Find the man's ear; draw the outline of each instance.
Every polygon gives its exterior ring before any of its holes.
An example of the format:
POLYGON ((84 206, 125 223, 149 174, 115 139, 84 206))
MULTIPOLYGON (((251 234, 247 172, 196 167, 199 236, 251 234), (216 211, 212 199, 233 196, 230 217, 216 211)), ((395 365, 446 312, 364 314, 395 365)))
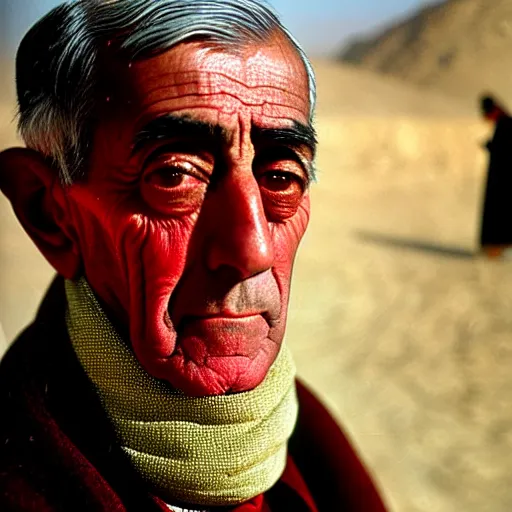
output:
POLYGON ((17 217, 25 230, 41 252, 58 273, 69 279, 76 278, 80 272, 81 260, 77 242, 71 222, 64 189, 55 170, 50 167, 41 154, 33 150, 22 148, 11 148, 0 153, 0 189, 10 201, 17 217))

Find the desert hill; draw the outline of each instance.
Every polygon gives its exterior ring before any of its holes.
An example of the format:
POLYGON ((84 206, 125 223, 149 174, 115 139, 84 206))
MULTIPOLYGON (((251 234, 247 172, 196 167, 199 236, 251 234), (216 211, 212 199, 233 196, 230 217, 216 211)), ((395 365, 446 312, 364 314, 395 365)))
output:
POLYGON ((415 118, 463 117, 475 115, 474 110, 470 108, 463 102, 451 99, 440 93, 433 91, 426 95, 424 90, 413 84, 404 83, 400 80, 390 76, 383 76, 374 72, 324 60, 318 60, 313 62, 317 79, 318 95, 318 101, 317 112, 319 116, 326 116, 340 115, 350 117, 395 117, 399 116, 415 118))
POLYGON ((374 36, 353 41, 340 52, 339 60, 370 70, 391 75, 411 83, 459 97, 469 105, 474 107, 476 96, 483 91, 494 91, 507 102, 512 103, 512 2, 508 0, 449 0, 423 8, 411 17, 393 25, 374 36))

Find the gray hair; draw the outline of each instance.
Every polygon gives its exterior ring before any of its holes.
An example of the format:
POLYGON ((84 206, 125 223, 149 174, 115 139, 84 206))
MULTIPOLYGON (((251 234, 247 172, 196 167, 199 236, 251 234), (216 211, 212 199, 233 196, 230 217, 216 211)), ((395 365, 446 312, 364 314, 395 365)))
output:
POLYGON ((310 118, 312 122, 316 99, 316 85, 312 66, 298 43, 282 24, 269 6, 258 0, 75 0, 61 5, 50 12, 31 28, 21 43, 17 53, 16 71, 19 111, 19 131, 27 146, 37 150, 47 157, 58 169, 63 183, 69 184, 84 174, 91 147, 95 125, 95 100, 98 95, 100 50, 114 40, 120 51, 130 60, 136 60, 167 50, 185 40, 196 39, 235 49, 248 42, 264 42, 276 31, 283 33, 297 51, 305 66, 309 80, 310 118))

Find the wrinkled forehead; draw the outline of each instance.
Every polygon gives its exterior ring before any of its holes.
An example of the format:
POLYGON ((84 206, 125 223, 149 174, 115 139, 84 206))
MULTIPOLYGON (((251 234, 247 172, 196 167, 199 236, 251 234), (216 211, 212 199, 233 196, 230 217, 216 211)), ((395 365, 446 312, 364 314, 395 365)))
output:
POLYGON ((198 41, 182 43, 165 52, 147 59, 116 66, 115 76, 105 96, 111 107, 120 107, 122 113, 130 112, 131 116, 141 122, 149 116, 189 109, 209 107, 228 113, 243 109, 251 109, 255 115, 286 118, 306 124, 309 119, 309 91, 308 76, 303 62, 295 49, 284 36, 277 35, 267 41, 248 44, 234 49, 216 47, 212 44, 198 41))

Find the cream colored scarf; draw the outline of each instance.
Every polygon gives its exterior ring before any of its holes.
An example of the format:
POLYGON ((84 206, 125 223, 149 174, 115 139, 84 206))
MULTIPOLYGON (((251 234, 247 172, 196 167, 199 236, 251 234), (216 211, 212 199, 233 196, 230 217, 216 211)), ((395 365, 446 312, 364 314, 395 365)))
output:
POLYGON ((113 424, 123 450, 127 453, 136 469, 160 498, 169 502, 174 500, 209 506, 239 504, 269 490, 281 476, 286 462, 287 443, 296 422, 298 407, 295 388, 295 369, 289 350, 284 346, 262 384, 252 391, 233 395, 196 398, 186 396, 151 376, 142 368, 133 354, 117 333, 105 315, 86 281, 82 279, 74 283, 66 281, 68 308, 66 318, 68 330, 74 349, 86 373, 94 385, 113 424))

